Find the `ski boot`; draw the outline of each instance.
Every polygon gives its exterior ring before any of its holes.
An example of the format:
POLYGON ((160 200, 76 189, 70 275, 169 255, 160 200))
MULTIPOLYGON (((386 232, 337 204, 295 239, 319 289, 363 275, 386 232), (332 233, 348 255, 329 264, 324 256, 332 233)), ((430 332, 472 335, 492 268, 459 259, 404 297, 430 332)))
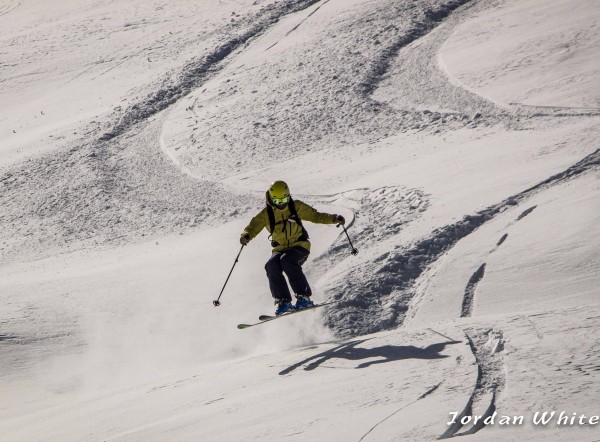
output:
POLYGON ((297 300, 295 305, 295 309, 298 310, 308 308, 314 306, 314 303, 311 301, 309 296, 297 295, 297 300))
POLYGON ((288 313, 294 310, 294 307, 290 301, 291 300, 276 300, 277 308, 275 312, 276 317, 285 313, 288 313))

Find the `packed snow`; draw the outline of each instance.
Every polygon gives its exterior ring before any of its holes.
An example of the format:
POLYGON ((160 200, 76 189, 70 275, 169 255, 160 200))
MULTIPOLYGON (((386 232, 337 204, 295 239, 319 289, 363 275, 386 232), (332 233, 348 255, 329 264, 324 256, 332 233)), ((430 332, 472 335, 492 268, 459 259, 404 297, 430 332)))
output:
POLYGON ((0 8, 0 441, 321 440, 325 441, 434 440, 462 436, 475 440, 600 441, 600 63, 600 3, 594 0, 352 0, 58 1, 6 0, 0 8), (337 303, 240 331, 236 326, 275 312, 263 266, 272 251, 265 231, 243 249, 237 239, 251 217, 261 209, 268 184, 281 178, 289 184, 293 196, 324 212, 343 214, 356 256, 341 227, 308 224, 313 249, 305 268, 317 302, 337 303), (232 267, 218 307, 213 306, 232 267))

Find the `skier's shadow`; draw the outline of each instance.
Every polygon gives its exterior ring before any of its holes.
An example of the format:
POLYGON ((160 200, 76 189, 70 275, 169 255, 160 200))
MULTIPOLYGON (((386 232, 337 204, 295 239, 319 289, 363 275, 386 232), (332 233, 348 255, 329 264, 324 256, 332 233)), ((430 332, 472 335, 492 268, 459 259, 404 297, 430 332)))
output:
POLYGON ((309 364, 303 369, 306 371, 314 370, 324 363, 335 358, 353 361, 358 361, 376 358, 376 359, 363 362, 354 368, 366 368, 372 365, 407 359, 440 359, 449 357, 441 353, 447 345, 455 344, 461 342, 451 340, 444 342, 433 344, 423 348, 412 346, 403 346, 385 345, 373 348, 362 348, 357 346, 373 338, 358 340, 348 342, 341 345, 305 359, 287 368, 279 373, 279 375, 286 375, 305 364, 309 364))

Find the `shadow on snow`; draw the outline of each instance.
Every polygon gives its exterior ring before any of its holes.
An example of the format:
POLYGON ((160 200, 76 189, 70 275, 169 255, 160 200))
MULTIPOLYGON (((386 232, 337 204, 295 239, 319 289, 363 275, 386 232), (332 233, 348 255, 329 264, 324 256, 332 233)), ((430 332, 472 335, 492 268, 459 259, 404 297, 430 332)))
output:
POLYGON ((282 375, 286 375, 305 364, 309 364, 303 369, 306 371, 314 370, 324 363, 335 358, 351 361, 363 361, 354 368, 366 368, 374 364, 378 364, 385 363, 407 359, 440 359, 449 357, 441 353, 447 345, 459 343, 461 341, 449 341, 433 344, 424 348, 416 347, 411 345, 405 346, 385 345, 373 348, 362 348, 358 346, 370 339, 364 339, 351 341, 305 359, 285 369, 278 374, 282 375))

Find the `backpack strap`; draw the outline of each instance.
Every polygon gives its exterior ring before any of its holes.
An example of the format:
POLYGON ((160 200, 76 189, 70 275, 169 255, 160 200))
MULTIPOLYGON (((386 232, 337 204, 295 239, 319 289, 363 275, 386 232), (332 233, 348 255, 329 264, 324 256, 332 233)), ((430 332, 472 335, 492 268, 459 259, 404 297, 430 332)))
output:
POLYGON ((267 208, 267 212, 269 220, 270 227, 270 231, 269 240, 272 235, 273 230, 274 232, 275 226, 275 217, 273 209, 268 203, 266 207, 267 208))
POLYGON ((309 239, 309 235, 303 224, 301 219, 298 215, 296 209, 294 201, 291 197, 289 202, 290 203, 288 203, 291 214, 291 219, 292 219, 299 224, 303 232, 299 240, 303 241, 307 241, 309 239))

